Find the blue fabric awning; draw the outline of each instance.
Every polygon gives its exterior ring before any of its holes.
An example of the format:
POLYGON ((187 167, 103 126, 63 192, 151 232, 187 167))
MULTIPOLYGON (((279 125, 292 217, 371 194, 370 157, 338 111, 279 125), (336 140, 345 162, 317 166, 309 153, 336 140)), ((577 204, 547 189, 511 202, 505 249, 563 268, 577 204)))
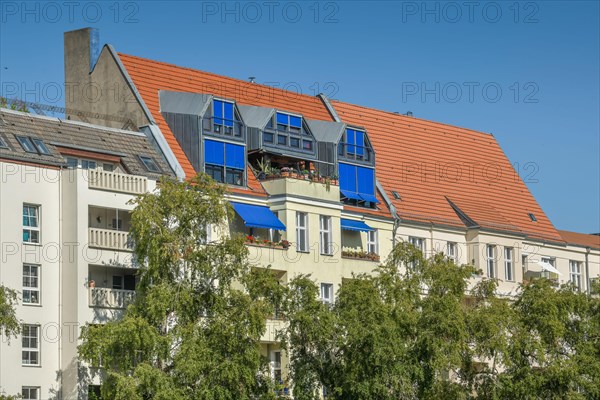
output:
POLYGON ((371 202, 374 203, 379 203, 379 202, 374 195, 359 193, 359 196, 365 201, 371 202))
POLYGON ((357 231, 361 231, 366 232, 373 231, 374 229, 370 227, 365 223, 361 221, 352 220, 346 219, 341 219, 341 228, 344 230, 357 231))
POLYGON ((346 190, 341 189, 340 191, 343 196, 350 199, 360 200, 364 200, 363 199, 358 193, 346 190))
POLYGON ((268 207, 231 202, 231 204, 238 215, 243 219, 245 226, 249 227, 258 228, 274 229, 276 230, 285 231, 286 227, 268 207))

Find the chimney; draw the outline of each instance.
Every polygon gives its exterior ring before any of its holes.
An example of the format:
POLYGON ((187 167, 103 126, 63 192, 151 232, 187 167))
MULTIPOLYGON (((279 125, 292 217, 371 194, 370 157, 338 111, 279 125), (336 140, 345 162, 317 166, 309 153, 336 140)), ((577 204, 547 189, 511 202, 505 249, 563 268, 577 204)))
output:
POLYGON ((100 49, 99 38, 99 30, 94 28, 85 28, 64 33, 64 54, 65 76, 65 103, 67 110, 67 117, 71 117, 71 112, 68 110, 85 108, 81 98, 82 94, 81 91, 91 83, 91 78, 90 73, 94 66, 99 56, 100 49))

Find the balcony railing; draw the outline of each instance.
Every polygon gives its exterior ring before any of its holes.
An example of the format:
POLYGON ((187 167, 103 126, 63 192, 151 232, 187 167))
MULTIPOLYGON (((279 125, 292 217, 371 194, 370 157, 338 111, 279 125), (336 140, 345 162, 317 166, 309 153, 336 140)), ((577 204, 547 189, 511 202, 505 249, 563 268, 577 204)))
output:
POLYGON ((123 309, 127 307, 135 298, 135 291, 131 290, 126 290, 94 287, 89 289, 89 306, 92 307, 106 308, 123 309))
POLYGON ((88 231, 88 246, 93 247, 122 251, 132 251, 128 237, 129 233, 125 231, 112 230, 106 229, 92 228, 90 227, 88 231))
POLYGON ((132 194, 142 194, 147 192, 147 178, 142 176, 125 174, 98 170, 87 170, 88 174, 89 188, 132 194))

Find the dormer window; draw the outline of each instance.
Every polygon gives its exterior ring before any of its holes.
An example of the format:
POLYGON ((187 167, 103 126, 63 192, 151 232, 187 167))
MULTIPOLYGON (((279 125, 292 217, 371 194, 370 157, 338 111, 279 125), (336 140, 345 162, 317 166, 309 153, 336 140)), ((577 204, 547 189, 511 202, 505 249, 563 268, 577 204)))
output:
POLYGON ((41 139, 34 138, 22 136, 16 136, 17 140, 25 151, 29 153, 37 153, 43 155, 50 155, 51 153, 45 144, 41 139))
POLYGON ((239 186, 245 185, 245 163, 246 159, 244 146, 238 144, 228 143, 206 139, 204 141, 204 166, 205 172, 218 182, 239 186))
POLYGON ((372 168, 344 163, 339 162, 340 193, 344 202, 355 205, 372 207, 379 202, 375 196, 375 170, 372 168))
POLYGON ((338 147, 338 154, 340 157, 358 161, 371 162, 373 161, 372 150, 365 131, 357 128, 347 128, 343 135, 338 147))
POLYGON ((276 115, 277 130, 290 132, 297 133, 301 133, 302 129, 302 117, 278 112, 276 115))
POLYGON ((215 132, 228 134, 232 134, 234 125, 234 104, 231 102, 219 100, 214 99, 213 104, 213 128, 215 132))

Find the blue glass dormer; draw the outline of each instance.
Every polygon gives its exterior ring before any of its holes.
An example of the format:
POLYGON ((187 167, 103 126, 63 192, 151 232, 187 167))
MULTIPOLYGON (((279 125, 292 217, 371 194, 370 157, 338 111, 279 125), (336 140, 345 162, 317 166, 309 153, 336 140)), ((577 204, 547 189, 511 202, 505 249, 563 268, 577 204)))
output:
POLYGON ((346 160, 363 164, 374 165, 375 162, 374 157, 374 152, 367 135, 365 131, 357 128, 347 127, 338 144, 338 158, 342 160, 346 160))
POLYGON ((227 136, 235 140, 245 141, 245 126, 234 102, 215 98, 210 105, 205 114, 203 120, 203 133, 211 135, 227 136))
POLYGON ((266 148, 273 148, 285 153, 295 153, 312 156, 316 155, 316 141, 306 125, 303 116, 277 111, 273 115, 268 121, 263 131, 262 138, 262 145, 266 148))
POLYGON ((246 150, 244 144, 226 142, 222 141, 205 138, 203 142, 204 146, 204 172, 211 176, 215 181, 232 185, 241 186, 245 186, 246 180, 246 150))
POLYGON ((338 165, 340 190, 341 200, 349 204, 371 207, 380 202, 375 198, 375 169, 371 167, 346 163, 340 161, 338 165))

